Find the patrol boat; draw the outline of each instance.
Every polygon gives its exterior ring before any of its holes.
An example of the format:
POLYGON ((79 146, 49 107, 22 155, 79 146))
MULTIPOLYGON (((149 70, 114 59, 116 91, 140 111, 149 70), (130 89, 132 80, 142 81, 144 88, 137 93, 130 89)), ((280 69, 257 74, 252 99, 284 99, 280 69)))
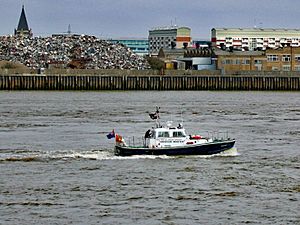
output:
POLYGON ((183 155, 210 155, 220 153, 234 147, 235 140, 228 137, 227 133, 222 134, 218 133, 214 133, 207 136, 195 135, 187 135, 184 127, 180 123, 178 126, 174 126, 170 120, 163 127, 160 123, 159 107, 157 107, 155 113, 149 113, 150 118, 156 121, 155 126, 147 131, 143 137, 139 139, 134 137, 126 140, 121 135, 117 134, 115 136, 116 141, 115 148, 115 155, 120 156, 143 155, 166 155, 170 156, 183 155))

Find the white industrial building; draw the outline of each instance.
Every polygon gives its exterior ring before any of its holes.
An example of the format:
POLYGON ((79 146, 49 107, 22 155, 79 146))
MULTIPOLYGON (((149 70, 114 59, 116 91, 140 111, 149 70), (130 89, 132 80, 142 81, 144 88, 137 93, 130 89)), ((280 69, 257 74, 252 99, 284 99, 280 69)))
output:
POLYGON ((159 51, 161 48, 168 49, 180 49, 186 47, 190 47, 192 43, 191 36, 191 29, 187 27, 182 27, 173 26, 169 27, 160 27, 149 30, 149 34, 148 38, 149 44, 149 54, 152 55, 157 55, 159 51))
POLYGON ((296 47, 300 47, 300 29, 274 29, 252 28, 213 28, 211 31, 211 35, 212 47, 223 48, 230 48, 244 50, 264 50, 268 48, 276 48, 288 46, 296 47))

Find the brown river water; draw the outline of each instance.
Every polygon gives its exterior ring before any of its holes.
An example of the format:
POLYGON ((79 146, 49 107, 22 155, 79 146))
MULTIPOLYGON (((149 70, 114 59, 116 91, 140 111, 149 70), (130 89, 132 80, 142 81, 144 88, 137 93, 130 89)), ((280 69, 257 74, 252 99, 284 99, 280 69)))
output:
POLYGON ((184 91, 88 92, 10 92, 0 91, 0 224, 171 224, 296 224, 300 223, 300 92, 230 92, 184 91), (147 114, 154 111, 156 105, 161 107, 161 121, 182 122, 188 133, 206 134, 208 132, 227 131, 229 136, 236 139, 236 147, 226 154, 211 156, 173 157, 164 156, 118 157, 113 154, 114 141, 105 137, 113 128, 118 133, 125 136, 141 136, 154 124, 147 114))

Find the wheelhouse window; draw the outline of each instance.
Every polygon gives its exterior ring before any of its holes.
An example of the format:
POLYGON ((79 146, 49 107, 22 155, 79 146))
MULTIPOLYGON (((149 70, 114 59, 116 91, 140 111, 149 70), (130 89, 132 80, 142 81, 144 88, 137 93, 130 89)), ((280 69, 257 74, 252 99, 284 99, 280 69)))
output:
POLYGON ((173 137, 185 137, 184 133, 181 131, 174 131, 173 133, 173 137))
POLYGON ((169 132, 165 131, 162 131, 158 132, 158 137, 169 137, 169 132))

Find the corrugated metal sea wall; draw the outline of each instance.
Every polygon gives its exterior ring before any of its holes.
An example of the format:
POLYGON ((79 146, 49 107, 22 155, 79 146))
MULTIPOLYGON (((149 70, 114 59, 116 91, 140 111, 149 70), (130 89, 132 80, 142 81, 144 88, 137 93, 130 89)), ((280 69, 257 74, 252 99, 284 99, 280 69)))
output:
POLYGON ((88 75, 64 76, 55 75, 51 76, 39 75, 0 75, 0 90, 275 90, 298 91, 300 90, 300 77, 278 77, 232 76, 149 76, 106 76, 88 75))

